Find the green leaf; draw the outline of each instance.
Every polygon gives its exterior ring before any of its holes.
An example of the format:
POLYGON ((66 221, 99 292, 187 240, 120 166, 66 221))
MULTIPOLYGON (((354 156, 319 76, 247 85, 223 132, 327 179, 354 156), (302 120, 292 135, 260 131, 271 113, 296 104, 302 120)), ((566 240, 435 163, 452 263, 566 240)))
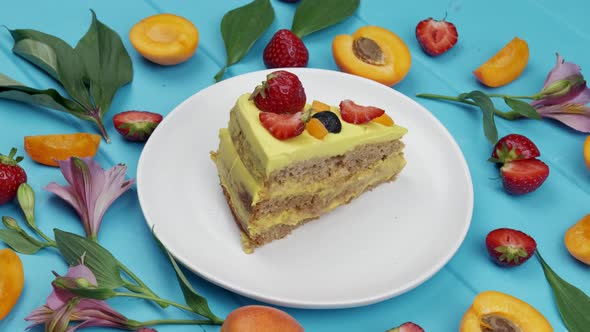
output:
POLYGON ((504 100, 506 104, 516 112, 525 117, 533 119, 540 120, 541 117, 535 108, 528 103, 517 99, 505 97, 504 100))
POLYGON ((84 264, 95 274, 100 288, 107 288, 114 289, 122 286, 124 282, 120 275, 118 262, 109 251, 95 242, 79 235, 62 231, 58 229, 54 229, 56 243, 61 254, 69 265, 75 265, 79 264, 80 259, 84 254, 84 264))
POLYGON ((275 16, 274 10, 269 0, 255 0, 250 3, 241 7, 233 9, 224 15, 221 22, 221 32, 224 42, 227 56, 226 65, 216 74, 215 79, 217 81, 221 80, 226 68, 238 62, 246 55, 253 45, 272 23, 275 16))
POLYGON ((14 250, 20 253, 29 255, 34 254, 46 246, 36 243, 30 241, 22 235, 19 231, 8 229, 2 229, 0 232, 0 240, 4 241, 6 244, 14 250))
POLYGON ((0 74, 0 98, 7 99, 40 106, 68 113, 85 120, 91 119, 80 105, 73 101, 60 95, 60 93, 54 89, 41 90, 28 87, 4 75, 0 74))
POLYGON ((578 332, 587 331, 590 324, 590 299, 583 291, 567 282, 554 272, 544 260, 538 250, 537 255, 542 265, 545 276, 551 287, 556 300, 561 317, 568 330, 572 332, 578 332))
POLYGON ((75 50, 80 56, 86 68, 86 80, 89 85, 90 93, 95 103, 99 108, 100 118, 107 112, 118 89, 132 80, 133 76, 133 68, 131 59, 121 39, 117 33, 101 22, 97 20, 95 12, 91 10, 92 14, 92 22, 90 27, 86 34, 76 45, 75 50))
POLYGON ((356 11, 360 4, 360 0, 302 0, 298 6, 293 21, 291 31, 298 36, 302 38, 312 33, 328 27, 340 22, 352 15, 356 11))
POLYGON ((494 105, 491 99, 487 95, 480 91, 475 90, 468 93, 461 94, 458 98, 462 101, 467 99, 471 99, 482 110, 483 114, 483 125, 484 133, 489 142, 493 145, 498 141, 498 134, 494 118, 494 105))
POLYGON ((92 104, 87 90, 84 84, 85 68, 81 58, 72 47, 62 40, 54 36, 39 31, 28 29, 9 30, 15 42, 13 52, 36 65, 60 82, 67 92, 82 106, 87 110, 92 110, 92 104))
POLYGON ((222 320, 215 316, 210 309, 207 300, 196 292, 188 281, 173 257, 155 235, 153 234, 154 238, 158 245, 168 258, 174 268, 177 278, 179 284, 183 293, 186 303, 194 312, 215 322, 219 322, 222 320))

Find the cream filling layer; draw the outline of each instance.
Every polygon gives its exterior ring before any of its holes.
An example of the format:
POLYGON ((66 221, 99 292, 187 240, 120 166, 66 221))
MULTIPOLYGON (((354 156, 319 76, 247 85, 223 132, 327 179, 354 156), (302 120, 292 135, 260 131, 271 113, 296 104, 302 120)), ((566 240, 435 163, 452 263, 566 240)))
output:
MULTIPOLYGON (((273 137, 261 124, 259 120, 260 111, 255 105, 253 101, 249 100, 250 93, 246 93, 239 97, 232 111, 240 128, 234 128, 230 126, 229 130, 233 132, 241 129, 245 139, 251 147, 251 151, 255 156, 252 160, 259 173, 269 175, 274 171, 296 162, 321 157, 326 157, 340 155, 360 145, 383 142, 398 139, 407 133, 407 129, 400 126, 385 126, 378 123, 370 122, 366 124, 351 124, 341 120, 342 128, 341 133, 328 135, 322 140, 318 140, 305 131, 299 136, 285 140, 279 140, 273 137)), ((332 111, 340 117, 339 108, 333 107, 332 111)))

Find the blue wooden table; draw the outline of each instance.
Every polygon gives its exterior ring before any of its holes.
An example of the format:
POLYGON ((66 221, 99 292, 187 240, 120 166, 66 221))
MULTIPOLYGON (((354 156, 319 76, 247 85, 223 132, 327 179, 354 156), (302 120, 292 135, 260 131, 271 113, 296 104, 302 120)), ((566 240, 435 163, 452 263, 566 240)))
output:
MULTIPOLYGON (((535 238, 546 260, 560 275, 586 292, 590 292, 590 269, 570 256, 563 244, 565 230, 590 211, 590 174, 583 162, 582 145, 586 136, 551 121, 497 121, 500 136, 510 133, 524 133, 537 144, 552 173, 539 191, 519 197, 509 196, 503 191, 497 169, 487 161, 491 148, 481 131, 481 112, 446 103, 415 98, 415 93, 428 92, 453 95, 474 89, 484 89, 470 73, 516 35, 527 41, 531 52, 529 64, 520 78, 495 92, 513 94, 533 94, 539 90, 558 52, 567 60, 581 65, 585 74, 590 77, 590 35, 586 21, 590 3, 583 0, 565 2, 548 0, 449 1, 429 0, 400 1, 382 0, 363 0, 360 9, 349 20, 303 39, 310 52, 309 67, 337 70, 331 51, 332 38, 337 34, 350 33, 364 25, 379 25, 394 31, 409 45, 413 62, 408 76, 394 88, 423 104, 445 125, 461 147, 471 171, 475 195, 474 215, 468 235, 454 258, 435 276, 414 290, 384 302, 359 308, 338 310, 305 310, 284 308, 309 331, 383 331, 405 321, 416 321, 428 331, 457 331, 462 316, 478 292, 485 290, 499 290, 525 300, 543 313, 557 331, 566 331, 539 263, 535 258, 519 268, 507 269, 496 266, 488 259, 484 244, 485 235, 492 229, 506 227, 521 229, 535 238), (413 35, 417 22, 430 16, 441 18, 444 14, 459 30, 459 42, 450 52, 433 59, 423 53, 413 35)), ((125 162, 130 177, 135 177, 138 161, 143 145, 126 141, 114 131, 111 119, 113 114, 130 109, 147 110, 165 115, 186 98, 213 83, 213 77, 226 60, 219 27, 224 12, 249 2, 245 0, 206 1, 158 0, 47 1, 21 0, 4 3, 0 12, 0 23, 10 28, 31 28, 56 35, 74 45, 85 32, 91 20, 90 8, 95 10, 99 19, 120 34, 132 58, 135 70, 134 81, 120 90, 105 119, 112 143, 102 143, 96 159, 105 167, 125 162), (162 67, 146 61, 131 47, 127 34, 132 26, 144 17, 163 12, 175 13, 191 20, 200 31, 200 42, 195 56, 185 63, 171 67, 162 67)), ((173 272, 152 239, 145 224, 134 187, 114 204, 106 214, 99 241, 164 297, 182 301, 173 272)), ((24 153, 23 136, 96 130, 88 123, 82 123, 67 115, 8 101, 0 101, 0 151, 6 153, 14 146, 24 153)), ((45 250, 35 256, 22 255, 26 277, 24 292, 12 313, 0 323, 0 331, 22 331, 28 324, 22 319, 33 309, 43 304, 51 288, 52 270, 64 274, 67 266, 53 251, 45 250)), ((54 227, 81 233, 78 218, 62 201, 42 188, 51 181, 64 182, 58 168, 42 166, 26 158, 21 164, 28 172, 30 184, 37 193, 37 224, 49 234, 54 227)), ((12 39, 6 30, 0 29, 0 72, 31 86, 42 88, 56 86, 55 82, 11 52, 12 39)), ((262 50, 277 29, 290 27, 296 6, 272 0, 277 16, 273 24, 241 62, 227 71, 226 78, 263 69, 262 50)), ((188 273, 193 284, 208 300, 214 312, 222 318, 235 308, 253 302, 188 273)), ((116 299, 108 302, 132 319, 146 320, 158 317, 191 317, 174 309, 165 310, 136 299, 116 299)), ((163 326, 158 331, 218 331, 218 327, 163 326)), ((0 214, 22 218, 15 203, 0 206, 0 214)))

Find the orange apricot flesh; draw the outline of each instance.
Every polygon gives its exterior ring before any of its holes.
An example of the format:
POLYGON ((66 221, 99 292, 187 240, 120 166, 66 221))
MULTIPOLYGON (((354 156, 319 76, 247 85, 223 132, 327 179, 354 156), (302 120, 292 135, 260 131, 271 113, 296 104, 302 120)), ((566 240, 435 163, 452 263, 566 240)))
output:
POLYGON ((383 125, 386 126, 392 126, 394 125, 394 121, 393 120, 390 116, 385 113, 384 114, 372 120, 372 122, 378 123, 383 125))
POLYGON ((24 284, 24 271, 22 263, 20 259, 16 253, 10 249, 2 249, 0 252, 0 321, 5 318, 17 302, 21 294, 24 284))
POLYGON ((590 135, 586 137, 586 138, 583 145, 583 155, 585 163, 588 169, 590 169, 590 135))
POLYGON ((545 317, 533 307, 527 303, 517 298, 507 294, 495 291, 484 291, 477 295, 473 302, 471 307, 465 313, 460 324, 459 332, 491 332, 500 331, 523 332, 553 332, 553 328, 545 317), (506 326, 512 327, 508 330, 506 326), (499 328, 504 325, 504 329, 499 328))
POLYGON ((351 35, 339 35, 334 38, 332 45, 332 50, 335 61, 341 71, 374 80, 388 86, 392 86, 400 82, 407 74, 411 66, 411 55, 409 49, 406 44, 398 35, 384 28, 376 26, 366 26, 360 28, 351 35))
POLYGON ((522 39, 515 37, 492 57, 475 70, 473 73, 481 83, 489 87, 497 87, 505 85, 511 82, 521 75, 528 63, 529 57, 529 51, 528 44, 522 39))
POLYGON ((172 14, 158 14, 146 18, 134 25, 130 31, 129 36, 132 45, 142 56, 155 63, 162 65, 173 65, 181 63, 189 59, 195 52, 197 48, 199 39, 199 32, 192 22, 183 17, 172 14))
POLYGON ((286 332, 304 332, 303 328, 292 316, 281 310, 272 307, 256 305, 249 305, 237 309, 231 312, 226 318, 221 328, 220 332, 273 332, 277 331, 286 332))
POLYGON ((326 104, 317 100, 313 100, 311 108, 312 108, 314 113, 315 113, 328 110, 328 111, 332 108, 327 104, 326 104))
POLYGON ((306 125, 306 129, 310 135, 316 138, 321 140, 329 133, 328 131, 322 123, 321 121, 315 118, 312 118, 306 125))
POLYGON ((41 164, 52 166, 58 166, 57 160, 65 160, 71 157, 93 157, 96 153, 99 147, 101 140, 101 135, 86 133, 74 133, 72 134, 58 134, 30 136, 25 136, 24 141, 25 150, 31 159, 41 164))
POLYGON ((565 234, 564 240, 566 247, 570 254, 580 261, 586 264, 590 265, 590 214, 588 214, 567 230, 565 234))

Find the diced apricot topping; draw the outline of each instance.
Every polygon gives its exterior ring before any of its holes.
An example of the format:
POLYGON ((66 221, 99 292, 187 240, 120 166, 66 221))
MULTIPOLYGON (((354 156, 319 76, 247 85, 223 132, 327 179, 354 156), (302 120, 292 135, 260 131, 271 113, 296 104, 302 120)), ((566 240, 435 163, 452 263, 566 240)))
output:
POLYGON ((332 50, 335 61, 339 68, 344 72, 368 78, 389 86, 395 85, 403 79, 409 71, 411 64, 411 55, 409 49, 403 40, 396 34, 384 28, 376 26, 366 26, 360 28, 352 35, 339 35, 334 38, 332 45, 332 50))
POLYGON ((507 84, 511 82, 521 75, 528 63, 529 55, 529 51, 528 44, 522 39, 515 37, 492 57, 473 72, 477 79, 483 84, 490 87, 498 87, 507 84))
POLYGON ((2 249, 0 252, 0 321, 5 318, 17 302, 21 294, 24 284, 24 271, 22 262, 17 254, 10 249, 2 249))
POLYGON ((328 111, 332 108, 329 105, 324 103, 317 100, 314 100, 311 107, 313 111, 313 113, 315 113, 323 111, 328 111))
POLYGON ((80 157, 93 157, 96 153, 100 144, 101 136, 95 134, 85 133, 75 133, 71 134, 59 134, 31 136, 25 136, 24 141, 25 150, 31 159, 39 163, 50 166, 58 166, 57 160, 65 160, 73 156, 80 157))
POLYGON ((507 294, 495 291, 484 291, 477 295, 474 300, 471 307, 465 313, 460 324, 460 332, 553 332, 553 328, 544 316, 532 306, 525 302, 517 298, 507 294))
POLYGON ((146 18, 134 25, 130 31, 129 36, 132 45, 142 56, 155 63, 163 65, 173 65, 181 63, 189 59, 195 52, 197 48, 199 39, 199 32, 192 22, 182 17, 172 14, 158 14, 146 18))
POLYGON ((321 140, 322 139, 329 133, 328 131, 322 123, 321 121, 315 118, 311 118, 309 122, 307 122, 306 127, 306 129, 310 135, 316 138, 321 140))
POLYGON ((567 230, 565 234, 564 240, 566 247, 570 254, 580 261, 586 264, 590 265, 590 214, 588 214, 567 230))
POLYGON ((384 114, 372 120, 372 122, 378 123, 383 125, 386 126, 393 126, 394 124, 394 122, 392 118, 385 113, 384 114))

